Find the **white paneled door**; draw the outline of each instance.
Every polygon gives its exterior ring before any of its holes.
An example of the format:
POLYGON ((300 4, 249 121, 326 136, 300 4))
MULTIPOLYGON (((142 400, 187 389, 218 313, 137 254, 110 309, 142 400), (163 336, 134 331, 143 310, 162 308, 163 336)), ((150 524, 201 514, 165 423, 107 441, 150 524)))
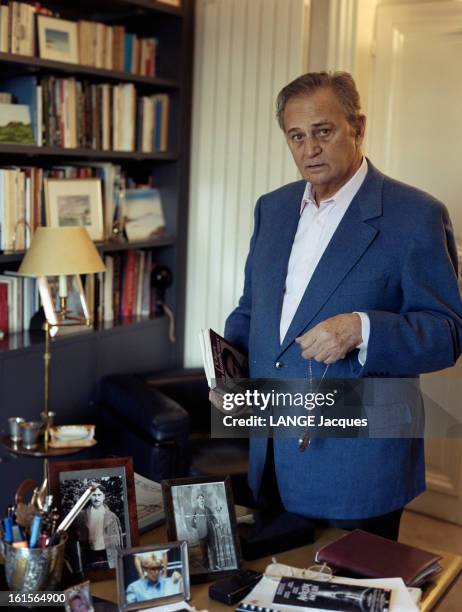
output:
MULTIPOLYGON (((445 202, 450 212, 457 238, 462 240, 462 3, 454 1, 381 6, 377 9, 376 38, 372 89, 369 104, 369 134, 368 147, 371 160, 385 173, 425 190, 445 202)), ((413 509, 462 524, 462 440, 456 437, 452 439, 442 438, 427 440, 426 448, 427 476, 427 491, 410 505, 413 509)), ((434 377, 423 377, 423 390, 430 389, 433 399, 460 419, 462 412, 459 381, 462 375, 462 363, 438 376, 443 384, 434 385, 434 377)))

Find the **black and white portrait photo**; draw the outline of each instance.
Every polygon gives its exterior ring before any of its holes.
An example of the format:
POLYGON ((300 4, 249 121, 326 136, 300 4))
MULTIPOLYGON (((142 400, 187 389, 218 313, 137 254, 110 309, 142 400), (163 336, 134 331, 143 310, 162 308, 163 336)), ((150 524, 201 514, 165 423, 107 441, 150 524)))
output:
POLYGON ((190 595, 188 563, 188 552, 186 542, 176 542, 159 546, 130 549, 120 551, 117 568, 117 577, 119 596, 119 605, 122 610, 138 609, 145 606, 156 607, 170 601, 189 599, 190 595))
MULTIPOLYGON (((118 549, 132 546, 129 504, 125 467, 122 465, 117 467, 100 467, 59 471, 59 498, 63 517, 70 511, 77 501, 90 486, 95 487, 87 503, 77 516, 68 531, 67 555, 74 570, 79 571, 86 575, 90 572, 96 572, 116 569, 118 549)), ((93 461, 92 465, 96 465, 109 460, 93 461)), ((77 467, 81 462, 75 462, 77 467)))
POLYGON ((175 539, 188 541, 191 574, 208 574, 232 570, 238 568, 238 557, 236 551, 236 540, 231 513, 234 509, 230 507, 228 490, 223 480, 215 482, 204 482, 200 481, 187 484, 182 480, 174 481, 167 481, 170 485, 171 502, 173 513, 167 513, 168 521, 173 523, 175 539))

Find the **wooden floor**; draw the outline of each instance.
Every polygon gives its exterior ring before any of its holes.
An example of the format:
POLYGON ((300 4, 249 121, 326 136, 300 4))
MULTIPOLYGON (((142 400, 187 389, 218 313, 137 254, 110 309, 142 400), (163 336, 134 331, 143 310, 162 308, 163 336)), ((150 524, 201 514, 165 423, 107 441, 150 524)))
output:
MULTIPOLYGON (((399 537, 399 541, 422 548, 429 548, 438 549, 462 555, 462 526, 456 525, 409 511, 405 511, 402 518, 399 537)), ((460 576, 443 603, 436 608, 437 612, 458 612, 462 611, 462 578, 460 576)))

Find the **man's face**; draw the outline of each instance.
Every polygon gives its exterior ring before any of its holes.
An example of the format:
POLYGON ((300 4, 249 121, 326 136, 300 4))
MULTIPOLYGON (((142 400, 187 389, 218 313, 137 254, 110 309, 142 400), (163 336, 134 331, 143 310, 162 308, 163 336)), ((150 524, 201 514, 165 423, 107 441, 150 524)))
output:
POLYGON ((198 497, 198 506, 203 509, 205 506, 205 499, 202 495, 198 497))
POLYGON ((79 597, 75 597, 71 602, 70 606, 71 612, 87 612, 88 608, 85 602, 79 597))
POLYGON ((147 575, 146 577, 152 582, 155 583, 158 581, 160 573, 162 566, 160 565, 153 565, 148 567, 147 568, 146 566, 145 571, 147 575))
POLYGON ((99 489, 97 489, 92 493, 91 498, 91 503, 94 508, 97 508, 101 507, 104 501, 105 497, 104 493, 99 489))
POLYGON ((349 123, 340 104, 331 88, 316 89, 312 94, 290 99, 287 103, 283 114, 285 135, 295 162, 303 178, 313 184, 317 202, 334 194, 350 179, 358 168, 362 157, 361 146, 364 137, 365 117, 361 115, 355 128, 349 123))

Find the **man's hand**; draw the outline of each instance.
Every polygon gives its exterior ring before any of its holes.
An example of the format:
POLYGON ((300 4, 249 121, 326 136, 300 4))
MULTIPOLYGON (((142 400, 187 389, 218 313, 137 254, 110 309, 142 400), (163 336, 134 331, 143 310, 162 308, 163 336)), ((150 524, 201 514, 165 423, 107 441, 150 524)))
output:
POLYGON ((306 359, 314 359, 327 365, 332 364, 340 359, 344 359, 347 354, 362 342, 361 327, 361 319, 359 315, 355 313, 349 313, 335 316, 320 323, 300 337, 296 339, 302 350, 302 357, 306 359))

